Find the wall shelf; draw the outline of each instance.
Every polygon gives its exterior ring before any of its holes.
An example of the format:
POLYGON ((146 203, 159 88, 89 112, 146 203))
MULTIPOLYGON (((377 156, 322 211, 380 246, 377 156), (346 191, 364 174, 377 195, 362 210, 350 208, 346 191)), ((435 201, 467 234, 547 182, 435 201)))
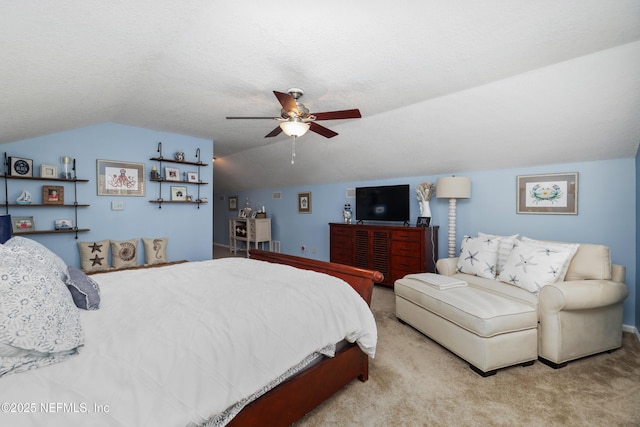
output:
POLYGON ((0 179, 3 179, 5 190, 5 199, 4 203, 5 209, 5 213, 9 215, 9 208, 15 209, 16 208, 60 208, 73 209, 76 227, 67 229, 55 230, 42 230, 24 231, 12 232, 13 235, 57 234, 62 234, 75 233, 75 239, 78 239, 78 233, 91 231, 88 229, 81 229, 77 227, 78 219, 78 208, 91 206, 88 204, 79 204, 77 201, 77 183, 88 183, 89 179, 79 179, 75 176, 76 170, 76 164, 74 158, 72 169, 74 177, 70 179, 51 177, 40 177, 12 175, 9 174, 10 166, 6 151, 4 154, 4 174, 0 175, 0 179), (27 204, 9 203, 8 191, 10 180, 16 181, 24 180, 73 184, 73 193, 74 191, 73 203, 65 204, 55 204, 33 203, 27 204))
POLYGON ((200 186, 209 184, 201 180, 201 167, 206 167, 209 165, 200 161, 200 149, 198 148, 195 155, 197 160, 193 161, 169 159, 165 158, 162 154, 162 142, 159 142, 157 148, 158 156, 149 159, 159 163, 157 172, 160 177, 150 178, 150 182, 154 182, 158 183, 159 189, 158 198, 149 202, 158 204, 158 208, 161 209, 163 203, 184 204, 189 204, 196 205, 199 210, 201 204, 205 204, 208 202, 201 200, 200 193, 200 186), (197 171, 198 181, 190 181, 182 179, 178 180, 168 180, 162 176, 162 162, 181 165, 197 166, 197 171), (192 200, 165 200, 162 195, 162 187, 163 183, 181 185, 196 186, 198 195, 192 196, 192 200))

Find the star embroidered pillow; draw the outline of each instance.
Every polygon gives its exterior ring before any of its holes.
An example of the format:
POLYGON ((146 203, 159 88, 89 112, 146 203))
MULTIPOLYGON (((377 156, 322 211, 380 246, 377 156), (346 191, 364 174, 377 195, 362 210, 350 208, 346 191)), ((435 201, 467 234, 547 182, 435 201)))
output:
POLYGON ((474 238, 465 235, 462 241, 460 254, 457 265, 457 271, 461 273, 472 274, 477 276, 491 279, 495 279, 499 245, 499 239, 474 238))
POLYGON ((90 272, 105 271, 110 269, 109 258, 110 244, 110 240, 102 240, 104 241, 82 242, 78 242, 79 252, 80 250, 81 267, 84 272, 90 272))
POLYGON ((545 246, 521 241, 514 248, 508 258, 503 270, 498 277, 499 280, 519 287, 533 293, 538 293, 544 286, 557 282, 562 274, 563 267, 568 260, 574 254, 570 248, 553 245, 545 246))
POLYGON ((497 261, 496 268, 496 275, 498 275, 502 270, 506 261, 512 250, 514 246, 517 242, 518 234, 507 236, 498 235, 490 234, 479 232, 478 235, 479 238, 492 239, 490 238, 499 239, 499 244, 497 261))

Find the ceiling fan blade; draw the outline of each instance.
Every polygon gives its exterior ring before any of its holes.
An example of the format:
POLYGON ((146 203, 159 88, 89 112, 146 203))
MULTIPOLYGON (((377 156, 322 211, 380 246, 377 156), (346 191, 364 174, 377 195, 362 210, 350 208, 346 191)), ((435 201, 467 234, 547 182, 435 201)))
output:
POLYGON ((331 138, 339 134, 335 132, 314 122, 309 122, 310 126, 309 130, 310 130, 323 136, 327 138, 331 138))
POLYGON ((326 112, 316 113, 311 114, 317 118, 314 120, 327 120, 348 119, 361 118, 360 110, 356 109, 349 109, 351 110, 346 110, 326 112))
POLYGON ((277 120, 280 118, 272 117, 226 117, 226 119, 266 119, 273 120, 277 120))
POLYGON ((296 101, 290 94, 274 91, 273 90, 274 95, 275 95, 282 106, 285 112, 293 111, 297 116, 301 115, 297 107, 296 101))
POLYGON ((278 135, 282 132, 282 130, 279 126, 274 129, 268 134, 264 137, 266 138, 270 137, 274 137, 278 135))

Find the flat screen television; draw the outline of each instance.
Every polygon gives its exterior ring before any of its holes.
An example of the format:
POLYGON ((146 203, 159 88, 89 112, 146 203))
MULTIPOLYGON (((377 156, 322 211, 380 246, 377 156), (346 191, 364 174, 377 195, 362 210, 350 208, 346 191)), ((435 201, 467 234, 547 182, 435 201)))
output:
POLYGON ((410 217, 409 196, 409 184, 404 185, 379 186, 371 187, 356 187, 356 221, 409 221, 410 217))

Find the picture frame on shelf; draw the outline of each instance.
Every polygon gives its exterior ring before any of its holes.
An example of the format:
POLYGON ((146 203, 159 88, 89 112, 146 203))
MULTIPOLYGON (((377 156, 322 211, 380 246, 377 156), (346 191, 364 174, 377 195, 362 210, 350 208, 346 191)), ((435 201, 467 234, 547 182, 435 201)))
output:
POLYGON ((199 181, 198 173, 196 172, 188 172, 187 175, 187 181, 191 183, 198 183, 199 181))
POLYGON ((561 214, 578 215, 578 172, 575 173, 546 174, 536 175, 527 175, 517 176, 517 214, 561 214))
POLYGON ((9 176, 29 177, 33 177, 33 160, 24 158, 16 157, 8 157, 9 167, 9 176))
POLYGON ((138 163, 97 159, 97 192, 98 196, 145 196, 145 165, 142 163, 138 163))
POLYGON ((168 181, 180 181, 180 173, 179 168, 171 167, 165 167, 165 180, 168 181))
POLYGON ((311 213, 311 192, 300 192, 302 193, 298 193, 298 213, 311 213))
POLYGON ((43 178, 50 179, 54 179, 58 178, 58 169, 56 166, 43 164, 41 165, 40 166, 40 177, 43 178))
POLYGON ((64 205, 64 186, 43 186, 42 191, 42 204, 49 205, 64 205))
POLYGON ((55 230, 66 230, 73 229, 73 221, 68 219, 58 219, 54 221, 54 226, 55 230))
POLYGON ((187 201, 187 187, 183 186, 171 186, 171 201, 187 201))
POLYGON ((238 197, 236 196, 229 196, 228 199, 228 210, 231 211, 236 211, 238 208, 237 204, 238 202, 238 197))
POLYGON ((26 232, 31 231, 35 231, 35 220, 33 216, 17 216, 12 218, 12 229, 13 233, 26 232))

